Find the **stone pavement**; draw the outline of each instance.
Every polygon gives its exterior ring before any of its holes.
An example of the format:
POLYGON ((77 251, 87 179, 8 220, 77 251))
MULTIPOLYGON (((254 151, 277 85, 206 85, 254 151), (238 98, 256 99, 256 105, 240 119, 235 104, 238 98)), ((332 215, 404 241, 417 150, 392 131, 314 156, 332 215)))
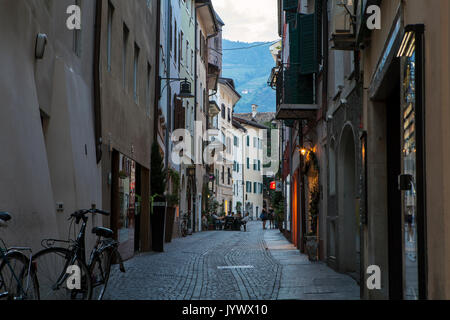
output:
POLYGON ((165 252, 144 254, 125 262, 126 274, 119 273, 117 265, 113 267, 105 298, 113 300, 265 300, 290 299, 359 299, 359 289, 354 280, 347 276, 335 272, 322 263, 310 263, 305 256, 300 254, 277 230, 263 230, 260 222, 250 222, 246 232, 220 231, 209 231, 174 240, 165 246, 165 252))

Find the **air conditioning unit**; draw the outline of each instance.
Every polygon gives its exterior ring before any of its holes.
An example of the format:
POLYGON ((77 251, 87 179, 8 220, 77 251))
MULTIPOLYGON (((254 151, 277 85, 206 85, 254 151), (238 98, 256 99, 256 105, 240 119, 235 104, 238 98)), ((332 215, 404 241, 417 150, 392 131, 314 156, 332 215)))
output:
POLYGON ((353 21, 354 16, 352 16, 354 12, 354 0, 333 0, 332 13, 332 40, 334 44, 334 49, 339 50, 354 50, 356 43, 355 33, 353 21))
POLYGON ((349 14, 354 12, 353 0, 333 0, 333 7, 332 11, 333 15, 332 14, 333 20, 333 34, 338 35, 344 35, 353 34, 354 30, 353 31, 352 16, 349 14))

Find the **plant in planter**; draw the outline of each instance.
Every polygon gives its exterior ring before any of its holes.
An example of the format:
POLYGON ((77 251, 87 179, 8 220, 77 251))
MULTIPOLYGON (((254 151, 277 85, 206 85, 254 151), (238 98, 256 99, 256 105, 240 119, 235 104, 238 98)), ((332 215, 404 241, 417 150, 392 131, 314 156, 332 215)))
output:
POLYGON ((164 252, 165 219, 165 205, 166 199, 164 195, 166 188, 166 177, 163 169, 164 167, 163 161, 158 143, 154 142, 152 146, 151 163, 151 173, 150 177, 151 193, 151 216, 152 238, 152 242, 153 250, 159 252, 164 252))
POLYGON ((306 248, 308 255, 310 261, 317 261, 318 259, 317 252, 318 246, 317 227, 319 211, 320 193, 319 187, 317 185, 313 187, 310 195, 309 210, 310 231, 306 237, 306 248))
POLYGON ((165 242, 171 242, 172 238, 173 230, 175 219, 176 208, 179 204, 180 198, 179 194, 180 192, 180 177, 179 173, 175 170, 171 168, 169 168, 166 175, 169 179, 171 183, 171 192, 166 196, 167 204, 166 225, 165 242))

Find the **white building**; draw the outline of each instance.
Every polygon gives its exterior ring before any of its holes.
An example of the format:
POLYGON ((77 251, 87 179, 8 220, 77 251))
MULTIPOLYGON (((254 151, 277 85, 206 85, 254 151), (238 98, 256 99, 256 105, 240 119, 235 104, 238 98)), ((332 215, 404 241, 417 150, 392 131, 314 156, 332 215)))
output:
POLYGON ((233 118, 248 131, 244 134, 243 157, 244 160, 242 174, 244 178, 244 197, 244 213, 249 213, 253 219, 258 219, 263 209, 263 140, 268 128, 252 120, 246 120, 239 118, 239 113, 233 118))
POLYGON ((232 207, 233 212, 243 212, 245 200, 244 197, 244 180, 243 175, 244 153, 243 151, 245 142, 244 139, 247 131, 240 123, 233 119, 233 185, 233 203, 232 207))
POLYGON ((216 199, 222 207, 223 211, 227 214, 233 212, 233 165, 234 161, 233 154, 234 137, 233 132, 233 111, 234 107, 241 97, 235 89, 234 82, 232 79, 220 78, 218 82, 218 88, 216 94, 212 97, 220 109, 220 113, 216 117, 218 133, 217 139, 222 143, 223 147, 222 155, 217 162, 214 169, 216 180, 216 199))

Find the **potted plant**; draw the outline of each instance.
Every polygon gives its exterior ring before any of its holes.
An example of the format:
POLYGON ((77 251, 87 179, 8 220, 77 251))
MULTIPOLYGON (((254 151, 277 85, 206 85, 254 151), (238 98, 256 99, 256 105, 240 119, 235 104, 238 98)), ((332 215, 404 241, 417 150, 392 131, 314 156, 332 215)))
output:
POLYGON ((166 226, 165 235, 165 242, 171 242, 173 233, 173 229, 175 217, 176 208, 179 204, 180 180, 180 176, 178 172, 171 168, 169 168, 167 172, 167 176, 168 176, 171 182, 172 186, 172 192, 166 196, 167 202, 166 226))
POLYGON ((310 232, 306 236, 306 249, 310 261, 317 261, 318 259, 317 251, 318 247, 318 243, 317 228, 319 209, 320 195, 320 191, 317 185, 313 187, 310 195, 309 210, 310 232))
POLYGON ((151 174, 150 178, 151 192, 150 203, 151 209, 151 217, 152 239, 152 246, 154 251, 160 252, 164 252, 165 227, 166 199, 164 195, 166 188, 166 178, 163 169, 164 166, 158 143, 154 142, 152 146, 151 163, 151 174))

